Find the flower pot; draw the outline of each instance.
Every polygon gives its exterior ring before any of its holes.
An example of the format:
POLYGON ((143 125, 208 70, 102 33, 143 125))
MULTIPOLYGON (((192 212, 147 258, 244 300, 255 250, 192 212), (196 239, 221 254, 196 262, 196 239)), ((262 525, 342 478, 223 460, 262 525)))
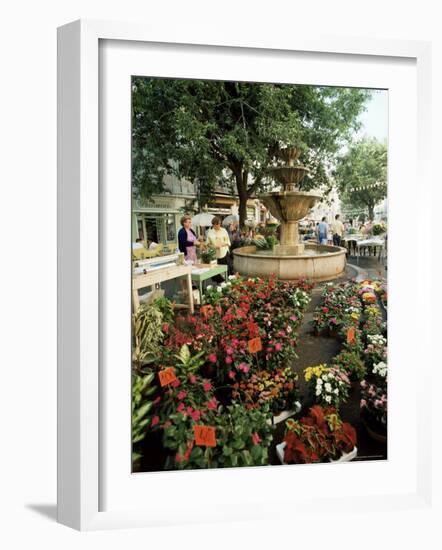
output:
POLYGON ((301 408, 301 404, 298 402, 296 402, 293 410, 285 410, 276 415, 274 415, 272 419, 273 425, 279 424, 280 423, 300 412, 301 408))
MULTIPOLYGON (((351 452, 347 453, 343 453, 339 459, 333 460, 329 459, 329 463, 339 463, 348 462, 354 459, 357 455, 357 447, 355 446, 351 452)), ((282 465, 287 463, 284 462, 284 450, 286 446, 286 442, 282 442, 276 446, 276 453, 282 465)))

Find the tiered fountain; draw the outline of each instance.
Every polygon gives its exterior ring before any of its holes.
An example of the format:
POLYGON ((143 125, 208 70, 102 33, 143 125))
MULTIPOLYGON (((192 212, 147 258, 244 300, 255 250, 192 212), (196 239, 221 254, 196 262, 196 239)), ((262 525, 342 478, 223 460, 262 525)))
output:
POLYGON ((265 205, 273 216, 281 222, 280 244, 270 251, 257 250, 255 246, 248 246, 240 248, 234 250, 234 269, 242 275, 254 275, 266 277, 274 275, 283 280, 294 280, 306 277, 316 281, 330 280, 340 276, 345 271, 346 257, 344 248, 335 246, 299 243, 298 222, 303 219, 321 197, 308 192, 300 192, 298 186, 308 171, 306 167, 301 165, 298 160, 300 152, 297 148, 287 148, 279 151, 279 164, 271 168, 272 175, 282 186, 282 190, 263 195, 259 198, 265 205))

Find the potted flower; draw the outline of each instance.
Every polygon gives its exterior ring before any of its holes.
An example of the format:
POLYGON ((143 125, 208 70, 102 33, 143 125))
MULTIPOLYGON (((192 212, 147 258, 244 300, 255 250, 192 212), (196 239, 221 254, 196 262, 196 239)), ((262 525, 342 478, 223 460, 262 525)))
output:
POLYGON ((233 384, 232 399, 241 403, 248 409, 252 409, 261 408, 266 405, 273 414, 273 423, 278 423, 299 411, 301 407, 299 399, 299 391, 297 387, 297 374, 289 367, 285 369, 277 369, 274 371, 260 371, 253 373, 249 378, 233 384))
MULTIPOLYGON (((387 408, 388 402, 386 385, 376 385, 363 380, 361 383, 361 397, 360 406, 362 419, 369 435, 375 440, 383 443, 387 443, 387 408)), ((380 368, 381 372, 384 370, 380 368)))
POLYGON ((216 252, 215 248, 211 246, 206 246, 200 253, 200 257, 201 259, 204 264, 215 264, 217 263, 216 258, 216 252))
POLYGON ((343 349, 340 353, 333 358, 333 364, 346 372, 351 380, 355 381, 356 380, 361 381, 365 377, 367 370, 364 362, 360 355, 357 351, 353 351, 348 349, 343 349))
POLYGON ((356 431, 350 424, 342 421, 334 408, 330 407, 323 408, 316 405, 310 408, 308 415, 298 421, 291 419, 287 420, 284 441, 277 446, 277 454, 283 464, 298 464, 328 462, 345 462, 351 460, 357 456, 356 437, 356 431))
POLYGON ((329 366, 325 364, 321 364, 316 366, 306 368, 304 372, 306 382, 308 382, 310 391, 313 396, 316 403, 325 407, 332 406, 338 409, 341 404, 347 400, 350 387, 350 380, 346 372, 341 368, 337 366, 329 366))

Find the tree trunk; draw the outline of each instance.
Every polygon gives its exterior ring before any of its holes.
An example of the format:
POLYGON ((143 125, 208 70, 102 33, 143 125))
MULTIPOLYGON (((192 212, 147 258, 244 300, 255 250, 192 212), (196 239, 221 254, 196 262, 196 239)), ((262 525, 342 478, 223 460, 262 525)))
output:
POLYGON ((248 195, 247 190, 248 174, 247 170, 243 172, 241 169, 235 170, 235 177, 239 200, 239 225, 241 229, 243 227, 247 218, 247 205, 248 195))

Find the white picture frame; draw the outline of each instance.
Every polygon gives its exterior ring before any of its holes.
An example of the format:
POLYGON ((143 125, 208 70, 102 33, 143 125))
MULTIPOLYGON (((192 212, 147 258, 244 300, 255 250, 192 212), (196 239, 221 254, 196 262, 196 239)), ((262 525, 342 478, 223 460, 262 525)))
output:
MULTIPOLYGON (((380 59, 411 59, 416 65, 417 101, 415 106, 418 117, 415 158, 419 163, 419 199, 432 203, 428 167, 430 104, 429 90, 431 49, 429 43, 419 42, 368 40, 342 37, 285 37, 268 44, 264 38, 253 42, 240 40, 211 44, 202 36, 167 36, 162 30, 155 31, 136 24, 94 21, 77 21, 60 28, 58 35, 58 332, 58 522, 80 530, 147 526, 188 522, 259 518, 269 516, 266 491, 245 510, 223 501, 212 511, 202 503, 198 512, 192 515, 159 506, 132 507, 125 502, 104 511, 100 487, 103 482, 103 436, 100 416, 102 412, 100 378, 103 368, 99 345, 101 334, 100 303, 105 295, 102 286, 102 257, 99 222, 104 206, 101 199, 99 164, 100 154, 100 41, 124 41, 128 44, 167 44, 179 49, 193 46, 207 50, 209 59, 214 46, 229 49, 230 55, 253 51, 270 52, 274 55, 292 52, 339 56, 376 56, 380 59)), ((416 386, 417 405, 413 417, 416 429, 415 448, 415 488, 406 494, 402 492, 338 497, 315 491, 315 498, 302 500, 304 513, 324 511, 332 504, 340 506, 343 511, 359 506, 362 511, 373 507, 404 508, 427 506, 431 498, 430 435, 426 421, 431 406, 423 388, 429 385, 430 365, 419 365, 420 376, 416 386)), ((430 271, 425 269, 429 244, 418 249, 419 266, 409 277, 420 280, 416 305, 423 316, 430 311, 430 271)), ((170 473, 178 480, 198 477, 199 485, 207 472, 170 473)), ((238 479, 238 471, 214 472, 221 484, 228 477, 238 479)), ((419 223, 418 234, 429 232, 431 221, 428 216, 419 223)), ((390 241, 390 257, 394 275, 395 251, 394 242, 390 241)), ((288 475, 288 469, 275 468, 279 480, 288 475)), ((284 503, 296 506, 296 500, 284 495, 284 503)), ((421 345, 427 345, 431 335, 423 333, 421 345)), ((169 478, 163 482, 168 485, 168 492, 173 493, 169 478)))

